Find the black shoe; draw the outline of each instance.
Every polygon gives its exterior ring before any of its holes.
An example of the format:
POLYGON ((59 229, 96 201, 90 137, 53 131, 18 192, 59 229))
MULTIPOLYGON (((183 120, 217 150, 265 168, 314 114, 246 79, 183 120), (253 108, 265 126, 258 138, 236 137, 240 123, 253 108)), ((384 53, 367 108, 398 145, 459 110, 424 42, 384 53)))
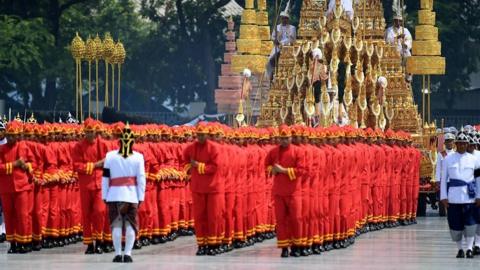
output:
POLYGON ((474 246, 473 250, 473 254, 476 255, 480 255, 480 247, 478 246, 474 246))
POLYGON ((300 257, 301 255, 300 250, 299 252, 299 248, 295 248, 295 247, 291 249, 290 256, 295 257, 300 257))
POLYGON ((206 255, 207 252, 207 248, 203 246, 199 246, 197 252, 196 251, 196 256, 202 256, 206 255))
POLYGON ((93 254, 95 253, 95 249, 93 244, 89 244, 87 247, 86 252, 85 250, 85 254, 93 254))
POLYGON ((33 245, 32 250, 35 251, 40 251, 42 248, 42 244, 41 246, 40 242, 34 242, 33 245))
POLYGON ((153 237, 153 238, 151 242, 152 245, 156 245, 160 244, 160 238, 158 237, 153 237))
POLYGON ((208 247, 207 253, 205 253, 209 256, 213 256, 217 255, 217 250, 213 247, 208 247))
POLYGON ((288 249, 289 248, 282 248, 281 257, 285 257, 284 258, 289 256, 288 249))
POLYGON ((333 246, 334 249, 340 249, 341 248, 340 241, 339 243, 338 241, 334 243, 333 246))
POLYGON ((321 253, 320 246, 318 245, 314 245, 312 249, 312 253, 318 255, 322 254, 321 253))
POLYGON ((142 248, 142 245, 140 241, 139 240, 135 240, 133 249, 137 249, 137 250, 142 248))
POLYGON ((26 249, 25 245, 23 244, 18 244, 16 249, 17 251, 17 253, 24 254, 28 252, 26 249))
POLYGON ((96 244, 95 249, 94 247, 94 252, 97 254, 103 254, 102 244, 96 244))
POLYGON ((466 258, 474 258, 474 256, 472 250, 468 249, 470 250, 467 250, 466 254, 466 258))
POLYGON ((128 255, 124 255, 123 258, 123 262, 126 263, 132 263, 133 261, 132 257, 128 255))
POLYGON ((300 251, 300 255, 303 256, 309 256, 310 255, 307 249, 308 248, 301 248, 300 251))
POLYGON ((168 240, 166 236, 161 236, 159 239, 159 243, 164 244, 162 243, 166 243, 168 240))
POLYGON ((461 249, 460 249, 457 254, 456 257, 457 258, 465 258, 465 254, 463 250, 461 249))
POLYGON ((243 248, 244 246, 244 245, 241 241, 235 240, 233 244, 233 248, 238 249, 243 248))
POLYGON ((324 245, 319 245, 318 248, 320 252, 325 252, 326 250, 324 245))
POLYGON ((229 252, 233 250, 234 249, 232 245, 226 245, 226 249, 225 247, 227 253, 228 252, 229 252))
POLYGON ((116 255, 113 260, 112 262, 116 263, 120 263, 123 262, 123 257, 120 255, 116 255))
POLYGON ((149 246, 150 244, 150 242, 148 238, 145 238, 142 240, 141 241, 142 246, 149 246))
POLYGON ((66 246, 65 245, 65 241, 63 239, 59 239, 57 242, 57 246, 60 247, 66 246))
POLYGON ((6 234, 2 233, 1 235, 0 233, 0 243, 2 243, 6 241, 6 234))
POLYGON ((102 249, 104 253, 110 253, 114 251, 113 244, 111 243, 105 243, 102 245, 102 249))

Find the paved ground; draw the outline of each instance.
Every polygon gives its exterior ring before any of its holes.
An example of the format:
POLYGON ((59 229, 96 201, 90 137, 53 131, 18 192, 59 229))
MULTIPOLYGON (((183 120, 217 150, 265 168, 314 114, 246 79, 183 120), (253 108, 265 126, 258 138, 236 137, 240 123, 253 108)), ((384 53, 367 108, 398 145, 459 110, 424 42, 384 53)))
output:
POLYGON ((135 262, 130 265, 111 263, 113 254, 93 255, 83 255, 84 247, 78 244, 61 249, 44 250, 26 255, 6 255, 8 244, 0 244, 0 269, 14 270, 19 269, 65 269, 69 270, 82 269, 140 269, 144 270, 153 269, 186 269, 190 270, 211 269, 248 270, 260 269, 264 270, 293 269, 372 269, 390 270, 397 269, 433 269, 437 270, 448 269, 471 269, 479 266, 480 258, 470 259, 455 259, 456 247, 454 243, 450 241, 445 218, 430 216, 426 218, 419 218, 417 225, 374 232, 360 236, 355 244, 347 249, 334 251, 308 257, 283 259, 279 257, 279 250, 275 248, 275 240, 270 240, 251 247, 214 257, 198 257, 194 256, 196 249, 193 237, 182 237, 171 243, 144 248, 138 251, 134 251, 133 258, 135 262))

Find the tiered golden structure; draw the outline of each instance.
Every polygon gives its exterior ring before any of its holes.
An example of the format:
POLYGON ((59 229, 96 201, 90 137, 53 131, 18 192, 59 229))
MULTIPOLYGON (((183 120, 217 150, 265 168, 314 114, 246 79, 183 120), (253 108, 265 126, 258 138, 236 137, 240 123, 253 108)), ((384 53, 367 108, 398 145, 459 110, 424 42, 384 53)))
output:
POLYGON ((401 56, 394 45, 386 44, 384 39, 385 23, 381 1, 358 1, 354 6, 354 15, 352 20, 343 10, 339 0, 337 0, 333 14, 325 15, 326 1, 303 1, 297 40, 295 45, 282 47, 276 73, 270 89, 268 100, 262 105, 260 118, 257 124, 261 126, 276 126, 282 123, 293 124, 308 123, 312 116, 319 116, 321 125, 326 126, 333 125, 339 112, 329 110, 330 97, 327 93, 327 83, 323 81, 321 87, 321 111, 316 111, 313 94, 312 75, 314 67, 312 55, 312 49, 319 48, 324 52, 322 62, 328 65, 332 87, 338 92, 339 85, 344 86, 343 95, 339 97, 347 112, 351 125, 361 127, 372 127, 400 129, 417 133, 421 127, 410 84, 405 81, 405 71, 402 66, 401 56), (388 81, 386 92, 381 99, 377 97, 377 78, 384 75, 388 81), (344 74, 340 74, 339 66, 343 66, 344 74))
POLYGON ((271 46, 268 23, 268 15, 266 11, 266 1, 259 0, 259 11, 255 10, 254 5, 254 0, 246 0, 245 4, 245 8, 242 15, 240 29, 240 37, 236 41, 238 55, 232 55, 232 71, 237 73, 242 72, 246 67, 254 73, 263 75, 270 51, 266 52, 271 46))

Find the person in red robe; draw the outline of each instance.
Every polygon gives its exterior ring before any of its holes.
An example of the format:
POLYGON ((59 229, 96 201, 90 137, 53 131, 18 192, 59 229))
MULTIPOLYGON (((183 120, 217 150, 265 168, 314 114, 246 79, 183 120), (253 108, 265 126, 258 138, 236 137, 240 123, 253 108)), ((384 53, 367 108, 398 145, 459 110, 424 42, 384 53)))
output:
POLYGON ((101 197, 101 181, 104 158, 107 152, 107 145, 98 137, 97 132, 100 125, 94 120, 89 118, 84 121, 83 129, 85 133, 85 138, 77 142, 72 152, 74 170, 78 175, 78 179, 80 190, 80 195, 82 207, 83 241, 87 246, 86 254, 103 253, 103 231, 106 214, 106 206, 101 197))
POLYGON ((0 146, 0 196, 5 217, 6 233, 6 240, 10 242, 10 248, 7 253, 26 253, 31 251, 32 237, 32 216, 33 186, 31 181, 34 168, 34 156, 30 149, 25 142, 20 140, 21 133, 23 128, 21 123, 14 121, 7 124, 6 131, 6 135, 7 143, 0 146))
MULTIPOLYGON (((302 213, 302 196, 301 198, 302 186, 300 180, 303 176, 305 169, 303 162, 302 151, 296 146, 291 144, 291 129, 283 124, 279 129, 280 137, 280 144, 270 150, 266 158, 265 164, 268 169, 274 176, 274 181, 272 191, 274 199, 275 214, 277 222, 277 247, 282 249, 281 257, 288 257, 289 253, 288 249, 292 240, 301 239, 302 213)), ((298 257, 300 253, 297 246, 292 246, 292 250, 291 255, 298 257)))
POLYGON ((219 220, 224 217, 219 216, 224 204, 224 181, 218 175, 218 166, 221 155, 216 144, 212 142, 208 139, 209 128, 207 124, 201 122, 196 127, 197 140, 189 145, 184 151, 183 156, 183 161, 184 165, 189 166, 189 171, 191 175, 191 188, 193 200, 195 227, 196 236, 198 247, 197 256, 206 255, 215 255, 218 253, 217 236, 219 220))

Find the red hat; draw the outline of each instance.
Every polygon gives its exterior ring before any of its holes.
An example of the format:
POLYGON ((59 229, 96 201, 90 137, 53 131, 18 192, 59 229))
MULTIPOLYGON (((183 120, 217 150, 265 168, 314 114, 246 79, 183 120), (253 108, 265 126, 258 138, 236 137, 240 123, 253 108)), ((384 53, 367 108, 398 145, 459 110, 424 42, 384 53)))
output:
POLYGON ((292 136, 292 132, 290 127, 286 125, 281 125, 278 130, 279 130, 279 137, 290 137, 292 136))
POLYGON ((6 134, 17 135, 21 133, 22 133, 23 129, 23 124, 20 122, 16 121, 12 121, 7 124, 6 130, 6 134))
POLYGON ((199 122, 196 127, 196 133, 201 134, 208 134, 210 130, 210 126, 209 128, 208 123, 204 122, 199 122))
POLYGON ((88 118, 84 121, 83 126, 83 131, 97 131, 99 128, 99 122, 98 122, 91 118, 88 118))

